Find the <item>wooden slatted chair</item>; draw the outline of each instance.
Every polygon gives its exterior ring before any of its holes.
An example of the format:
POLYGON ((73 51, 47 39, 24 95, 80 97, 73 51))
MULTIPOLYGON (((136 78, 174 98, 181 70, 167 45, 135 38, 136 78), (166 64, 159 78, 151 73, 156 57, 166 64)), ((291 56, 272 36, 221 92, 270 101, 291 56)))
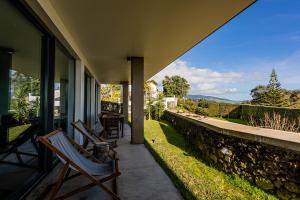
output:
POLYGON ((65 199, 72 196, 76 194, 87 190, 94 186, 97 186, 102 189, 106 192, 114 199, 120 199, 117 194, 103 184, 106 182, 112 180, 116 181, 116 178, 122 174, 119 172, 118 163, 118 159, 113 160, 108 163, 103 163, 98 160, 78 144, 73 140, 67 136, 64 132, 60 130, 56 130, 44 136, 40 136, 38 140, 58 156, 58 157, 64 165, 59 175, 58 180, 55 184, 48 198, 52 200, 61 199, 65 199), (90 183, 58 197, 55 197, 60 189, 64 182, 81 175, 85 177, 90 180, 90 183), (71 169, 77 172, 74 176, 69 176, 71 169))

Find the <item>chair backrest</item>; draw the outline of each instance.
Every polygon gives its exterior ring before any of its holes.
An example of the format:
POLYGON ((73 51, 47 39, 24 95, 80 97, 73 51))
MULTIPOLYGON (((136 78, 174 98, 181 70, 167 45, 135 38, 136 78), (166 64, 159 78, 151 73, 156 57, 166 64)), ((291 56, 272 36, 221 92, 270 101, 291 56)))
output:
POLYGON ((99 120, 97 120, 95 126, 94 132, 96 133, 98 137, 101 137, 104 131, 104 128, 99 120))
POLYGON ((93 143, 95 144, 96 143, 100 141, 94 136, 93 137, 93 132, 80 120, 77 121, 72 123, 71 123, 75 128, 76 129, 82 134, 89 140, 93 143))
POLYGON ((103 174, 103 172, 110 169, 105 167, 99 168, 99 163, 90 160, 82 154, 75 148, 74 144, 75 144, 79 145, 73 140, 66 135, 63 131, 59 130, 51 133, 45 136, 40 137, 39 140, 40 141, 56 154, 61 161, 65 164, 65 163, 69 163, 71 168, 76 171, 82 170, 88 173, 89 174, 94 175, 103 174))

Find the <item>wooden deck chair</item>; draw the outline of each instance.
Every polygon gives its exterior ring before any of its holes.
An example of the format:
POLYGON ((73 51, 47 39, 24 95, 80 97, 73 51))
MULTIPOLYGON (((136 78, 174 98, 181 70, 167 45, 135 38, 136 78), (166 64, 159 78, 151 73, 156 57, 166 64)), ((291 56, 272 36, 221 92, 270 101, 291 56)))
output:
POLYGON ((87 147, 90 141, 93 144, 97 144, 97 142, 108 142, 109 144, 110 150, 115 154, 116 154, 115 150, 113 149, 117 147, 117 141, 107 141, 102 138, 103 132, 105 131, 103 127, 99 121, 98 124, 98 128, 97 126, 95 130, 92 130, 84 124, 81 120, 76 120, 78 121, 74 122, 71 123, 77 131, 78 130, 85 138, 85 142, 84 140, 83 148, 87 148, 87 147))
POLYGON ((29 168, 37 168, 37 166, 30 163, 38 158, 38 153, 30 153, 26 151, 20 151, 19 148, 28 141, 30 140, 36 152, 38 152, 39 148, 36 141, 36 136, 39 130, 38 127, 38 123, 36 120, 32 120, 30 124, 26 125, 26 127, 17 132, 13 140, 9 141, 9 129, 13 127, 17 127, 18 125, 17 121, 12 117, 14 116, 10 115, 2 115, 1 119, 0 134, 0 163, 17 166, 29 168), (16 154, 17 162, 7 160, 6 158, 12 154, 16 154), (22 157, 23 156, 30 157, 30 159, 25 162, 22 157))
POLYGON ((107 181, 112 180, 116 181, 116 178, 121 175, 118 168, 118 159, 113 160, 109 163, 102 163, 94 157, 88 152, 73 140, 67 136, 64 132, 60 130, 56 130, 44 136, 40 136, 38 140, 58 156, 58 157, 64 165, 59 175, 58 180, 55 184, 50 194, 49 199, 53 200, 56 199, 65 199, 76 194, 87 190, 94 186, 97 186, 102 189, 110 195, 114 199, 120 199, 117 194, 104 185, 103 183, 107 181), (58 197, 55 197, 60 189, 64 182, 81 175, 85 177, 90 180, 90 183, 58 197), (70 171, 73 170, 78 173, 74 175, 69 177, 70 171))

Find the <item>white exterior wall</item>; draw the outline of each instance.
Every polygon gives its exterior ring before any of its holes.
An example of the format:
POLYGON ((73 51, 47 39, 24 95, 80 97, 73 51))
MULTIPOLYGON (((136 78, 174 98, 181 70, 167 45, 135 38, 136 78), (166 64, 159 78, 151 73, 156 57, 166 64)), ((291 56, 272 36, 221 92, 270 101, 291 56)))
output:
POLYGON ((164 97, 164 101, 165 109, 171 108, 167 106, 169 105, 167 104, 174 104, 174 106, 177 106, 177 99, 174 95, 174 97, 164 97))
POLYGON ((91 128, 94 129, 96 113, 95 102, 95 85, 96 83, 95 78, 92 77, 91 80, 91 118, 90 116, 91 122, 91 128))
MULTIPOLYGON (((84 76, 85 68, 83 62, 79 60, 76 60, 75 73, 76 73, 75 78, 75 108, 74 119, 75 121, 79 120, 79 119, 83 121, 84 117, 84 76)), ((83 143, 83 137, 76 129, 74 132, 74 137, 75 141, 81 144, 83 143)))

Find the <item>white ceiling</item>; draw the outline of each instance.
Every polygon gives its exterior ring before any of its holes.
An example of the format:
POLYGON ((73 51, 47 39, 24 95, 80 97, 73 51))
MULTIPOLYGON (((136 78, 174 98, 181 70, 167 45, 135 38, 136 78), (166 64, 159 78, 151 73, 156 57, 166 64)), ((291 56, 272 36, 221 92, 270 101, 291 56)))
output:
POLYGON ((126 56, 143 56, 145 61, 145 79, 150 78, 192 47, 204 39, 244 9, 253 3, 255 0, 175 0, 110 0, 48 0, 90 64, 95 77, 102 83, 117 83, 121 81, 130 81, 130 64, 126 60, 126 56))

